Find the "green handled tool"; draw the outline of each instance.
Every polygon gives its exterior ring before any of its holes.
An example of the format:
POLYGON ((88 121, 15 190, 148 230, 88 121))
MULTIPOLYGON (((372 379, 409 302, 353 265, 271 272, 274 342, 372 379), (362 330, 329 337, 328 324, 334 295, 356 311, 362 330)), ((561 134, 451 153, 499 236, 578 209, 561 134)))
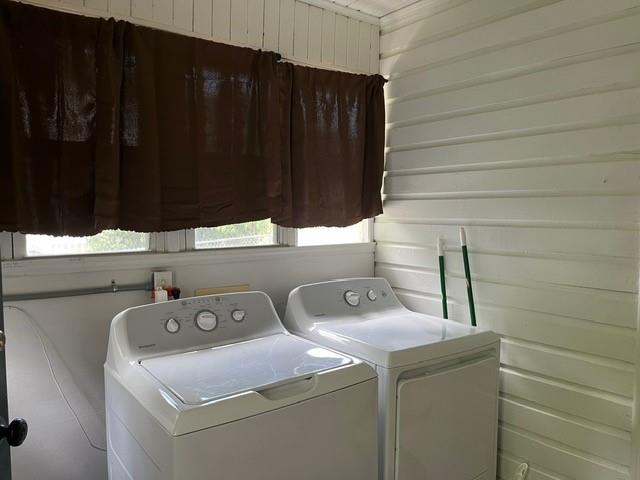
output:
POLYGON ((471 322, 471 326, 476 326, 476 320, 475 309, 471 279, 469 261, 466 238, 466 234, 464 228, 460 226, 460 237, 463 259, 466 283, 467 292, 469 307, 471 322))
POLYGON ((437 251, 439 263, 440 284, 441 288, 442 304, 442 308, 443 318, 447 319, 448 317, 447 297, 445 275, 445 265, 443 243, 442 238, 438 236, 437 245, 437 251))

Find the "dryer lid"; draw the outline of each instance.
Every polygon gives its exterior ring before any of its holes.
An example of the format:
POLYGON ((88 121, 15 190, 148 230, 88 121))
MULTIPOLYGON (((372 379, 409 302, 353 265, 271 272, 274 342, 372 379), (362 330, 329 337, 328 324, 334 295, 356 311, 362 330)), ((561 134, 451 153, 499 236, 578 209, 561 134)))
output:
POLYGON ((313 338, 322 343, 331 345, 342 351, 386 368, 402 366, 438 358, 488 346, 499 339, 495 333, 440 318, 412 312, 402 307, 360 316, 356 315, 338 320, 333 319, 316 323, 313 338))
POLYGON ((310 376, 317 373, 352 363, 351 359, 300 338, 285 334, 277 334, 257 339, 196 351, 161 356, 140 361, 140 365, 183 403, 189 405, 199 405, 248 391, 256 391, 310 376))

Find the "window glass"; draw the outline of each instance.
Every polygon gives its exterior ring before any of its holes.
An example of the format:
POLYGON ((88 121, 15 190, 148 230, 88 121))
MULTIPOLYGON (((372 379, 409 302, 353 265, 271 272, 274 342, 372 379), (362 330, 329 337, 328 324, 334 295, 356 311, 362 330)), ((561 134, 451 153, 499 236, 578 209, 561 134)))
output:
POLYGON ((78 237, 39 235, 26 234, 26 256, 43 256, 89 254, 145 251, 149 250, 150 242, 150 237, 148 233, 140 233, 115 230, 107 230, 93 236, 78 237))
POLYGON ((269 219, 259 221, 205 228, 197 228, 195 231, 195 249, 201 249, 240 247, 245 247, 271 245, 275 244, 275 228, 269 219))
POLYGON ((304 246, 359 243, 367 241, 367 221, 364 221, 348 227, 317 227, 298 229, 297 239, 298 237, 297 246, 304 246))

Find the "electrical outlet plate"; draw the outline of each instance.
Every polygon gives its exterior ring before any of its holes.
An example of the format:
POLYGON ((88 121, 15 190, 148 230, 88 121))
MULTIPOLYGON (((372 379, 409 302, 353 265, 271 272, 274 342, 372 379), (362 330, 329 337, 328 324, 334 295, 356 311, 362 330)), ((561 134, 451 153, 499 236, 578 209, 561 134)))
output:
POLYGON ((168 287, 173 286, 173 275, 171 271, 158 271, 153 273, 153 286, 155 290, 157 287, 161 287, 165 288, 168 287))

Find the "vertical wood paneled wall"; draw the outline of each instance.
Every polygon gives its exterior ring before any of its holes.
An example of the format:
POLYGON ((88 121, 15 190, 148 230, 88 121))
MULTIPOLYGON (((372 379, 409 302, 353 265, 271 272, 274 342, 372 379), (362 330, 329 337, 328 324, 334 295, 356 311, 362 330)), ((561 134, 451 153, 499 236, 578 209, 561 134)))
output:
POLYGON ((509 480, 518 463, 526 460, 532 468, 527 480, 619 480, 637 478, 638 443, 632 452, 634 395, 637 403, 637 356, 640 196, 640 0, 423 0, 381 19, 381 73, 391 76, 386 89, 388 127, 384 215, 375 222, 376 273, 390 280, 402 301, 415 310, 440 315, 436 238, 445 238, 450 310, 455 320, 469 322, 457 225, 467 226, 480 326, 496 330, 503 337, 499 468, 501 478, 509 480))
POLYGON ((288 59, 300 63, 361 73, 377 73, 379 66, 379 27, 374 18, 367 22, 365 16, 356 13, 351 17, 297 0, 28 0, 29 3, 97 16, 110 16, 140 24, 210 39, 216 41, 278 52, 288 59))

